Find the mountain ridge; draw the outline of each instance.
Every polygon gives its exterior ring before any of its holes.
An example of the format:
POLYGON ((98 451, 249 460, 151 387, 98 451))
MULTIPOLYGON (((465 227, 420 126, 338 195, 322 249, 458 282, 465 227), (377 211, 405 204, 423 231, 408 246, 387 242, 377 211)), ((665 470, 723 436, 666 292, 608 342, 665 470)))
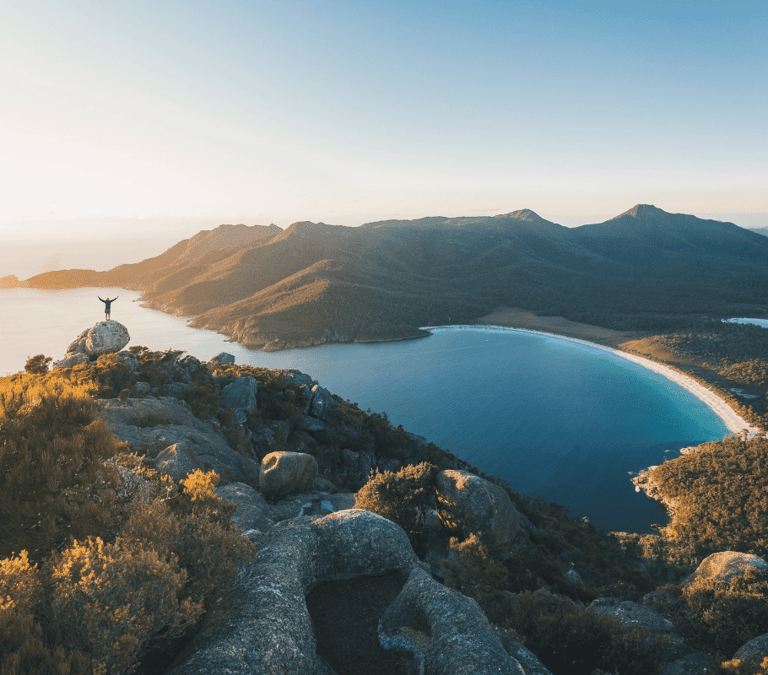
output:
POLYGON ((768 308, 768 289, 762 280, 768 264, 768 239, 733 224, 670 213, 648 204, 640 204, 605 222, 570 228, 545 220, 528 208, 494 216, 377 221, 354 228, 300 220, 287 228, 224 226, 200 233, 175 245, 159 256, 104 272, 73 270, 46 273, 26 280, 31 287, 118 286, 142 291, 141 301, 148 307, 191 318, 193 326, 220 331, 251 348, 278 349, 337 341, 389 340, 425 335, 420 326, 471 322, 499 306, 517 307, 611 329, 654 330, 661 324, 679 322, 693 313, 722 316, 748 304, 768 308))

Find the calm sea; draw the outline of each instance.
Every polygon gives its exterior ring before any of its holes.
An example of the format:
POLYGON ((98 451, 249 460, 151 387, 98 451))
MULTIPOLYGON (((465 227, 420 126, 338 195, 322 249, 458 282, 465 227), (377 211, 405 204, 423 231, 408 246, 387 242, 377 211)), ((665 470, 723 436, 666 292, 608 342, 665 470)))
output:
POLYGON ((483 471, 504 479, 514 490, 558 503, 577 516, 587 516, 596 526, 610 530, 647 531, 652 523, 665 523, 665 514, 653 503, 634 491, 629 474, 677 455, 679 448, 723 437, 728 431, 720 419, 693 395, 659 375, 610 353, 560 339, 508 331, 482 330, 441 331, 426 339, 383 344, 335 345, 273 353, 249 351, 212 332, 189 328, 184 319, 139 307, 136 293, 118 289, 80 289, 69 291, 41 291, 29 289, 0 290, 0 314, 3 318, 0 339, 0 375, 22 370, 27 357, 40 353, 59 359, 79 332, 104 317, 100 297, 120 297, 113 305, 112 318, 128 326, 132 344, 157 349, 178 348, 205 361, 223 350, 235 354, 237 362, 274 368, 298 368, 335 393, 373 411, 386 412, 390 420, 457 454, 483 471))

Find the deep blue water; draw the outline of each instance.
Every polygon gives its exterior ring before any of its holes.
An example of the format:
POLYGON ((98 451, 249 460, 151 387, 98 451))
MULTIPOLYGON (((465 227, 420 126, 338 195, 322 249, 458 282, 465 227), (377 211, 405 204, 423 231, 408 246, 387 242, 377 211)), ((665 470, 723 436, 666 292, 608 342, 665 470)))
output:
POLYGON ((273 353, 253 352, 226 341, 218 334, 189 328, 184 319, 142 308, 132 301, 138 294, 116 289, 79 289, 71 291, 0 290, 0 314, 4 319, 0 345, 0 375, 22 369, 27 357, 41 352, 58 360, 79 332, 104 317, 97 297, 120 295, 111 316, 128 327, 133 343, 156 349, 177 348, 205 360, 223 350, 235 354, 238 362, 274 368, 299 368, 333 392, 377 412, 386 412, 390 420, 455 453, 485 472, 502 478, 515 490, 562 504, 574 515, 588 517, 596 526, 611 530, 647 531, 651 523, 665 523, 665 515, 656 505, 634 491, 629 474, 673 456, 683 447, 722 437, 728 432, 721 419, 691 394, 657 374, 604 351, 560 339, 510 331, 443 331, 424 339, 383 344, 335 345, 273 353))

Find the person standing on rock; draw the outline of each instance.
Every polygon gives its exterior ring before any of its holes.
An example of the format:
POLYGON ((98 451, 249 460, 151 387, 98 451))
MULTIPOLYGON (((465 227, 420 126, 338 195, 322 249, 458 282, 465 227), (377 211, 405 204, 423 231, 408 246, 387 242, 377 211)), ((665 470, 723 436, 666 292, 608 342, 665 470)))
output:
POLYGON ((105 303, 105 313, 106 321, 110 321, 111 307, 111 303, 115 301, 119 296, 112 299, 107 298, 106 300, 101 298, 98 296, 96 297, 104 303, 105 303))

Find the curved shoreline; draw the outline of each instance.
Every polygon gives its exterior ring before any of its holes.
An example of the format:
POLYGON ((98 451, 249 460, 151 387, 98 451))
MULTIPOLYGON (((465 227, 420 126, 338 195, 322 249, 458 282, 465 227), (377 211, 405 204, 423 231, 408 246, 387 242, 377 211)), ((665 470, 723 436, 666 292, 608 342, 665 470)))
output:
POLYGON ((564 340, 580 344, 607 352, 633 362, 640 366, 659 374, 686 390, 704 403, 720 418, 731 433, 738 433, 745 430, 751 436, 760 435, 760 430, 750 425, 731 408, 722 398, 693 379, 668 366, 663 365, 646 358, 639 356, 597 343, 544 331, 484 324, 480 325, 465 324, 463 325, 437 326, 420 327, 424 330, 434 333, 443 330, 470 330, 490 332, 517 332, 537 335, 564 340))

